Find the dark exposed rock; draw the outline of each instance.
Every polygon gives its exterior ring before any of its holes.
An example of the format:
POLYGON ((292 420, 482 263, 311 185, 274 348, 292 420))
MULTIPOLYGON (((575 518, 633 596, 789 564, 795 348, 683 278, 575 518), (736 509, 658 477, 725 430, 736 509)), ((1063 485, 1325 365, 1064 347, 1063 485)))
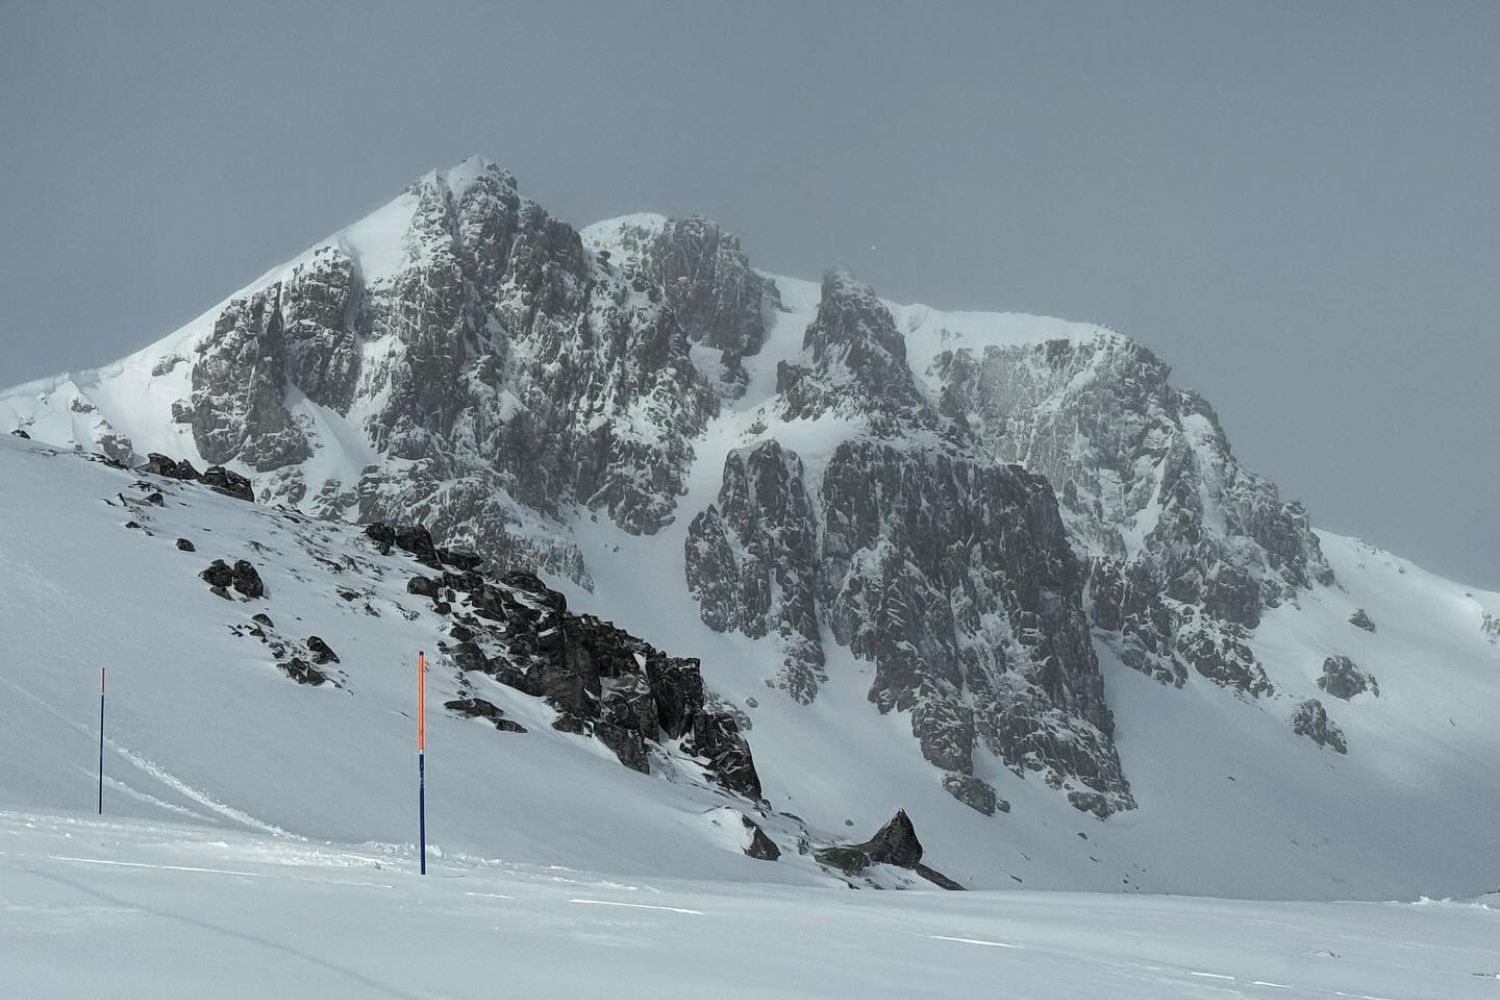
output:
POLYGON ((265 590, 263 582, 254 566, 246 560, 237 560, 233 566, 232 575, 232 582, 233 588, 248 598, 259 598, 264 596, 265 590))
POLYGON ((195 545, 189 540, 185 538, 178 538, 175 543, 177 549, 187 552, 196 552, 195 545))
POLYGON ((426 576, 416 575, 409 580, 407 586, 407 592, 415 595, 424 596, 436 599, 439 593, 439 587, 437 582, 426 576))
POLYGON ((747 743, 733 717, 699 710, 694 716, 693 732, 690 743, 684 746, 707 760, 710 768, 725 787, 754 799, 761 798, 762 787, 747 743))
POLYGON ((872 864, 881 863, 912 869, 921 876, 945 889, 963 889, 961 885, 921 863, 923 850, 910 819, 901 809, 872 839, 862 844, 831 846, 814 852, 816 860, 823 864, 837 869, 848 875, 858 875, 872 864))
POLYGON ((158 491, 152 491, 143 498, 144 502, 159 507, 165 507, 165 499, 162 493, 158 491))
POLYGON ((663 732, 669 739, 683 736, 692 728, 695 713, 701 709, 704 699, 704 689, 698 660, 665 657, 647 659, 646 673, 656 705, 658 721, 663 732))
POLYGON ((229 303, 217 319, 212 334, 196 348, 198 359, 193 365, 191 406, 186 414, 200 455, 210 462, 219 463, 238 459, 263 472, 305 460, 312 453, 305 435, 292 418, 284 403, 287 354, 283 341, 282 286, 277 283, 229 303))
POLYGON ((917 874, 941 888, 950 891, 964 891, 965 887, 959 883, 943 874, 923 864, 919 863, 912 867, 917 874))
POLYGON ((1376 632, 1376 625, 1366 612, 1364 608, 1357 608, 1350 616, 1348 621, 1357 627, 1372 633, 1376 632))
POLYGON ((293 657, 283 662, 278 662, 277 666, 289 677, 300 684, 312 686, 320 686, 329 680, 326 674, 300 657, 293 657))
POLYGON ((22 428, 16 428, 11 431, 12 436, 22 439, 30 439, 30 434, 22 428))
POLYGON ((910 868, 922 859, 923 848, 915 833, 914 827, 904 810, 898 810, 895 816, 877 832, 873 838, 860 846, 872 861, 910 868))
POLYGON ((750 833, 751 841, 744 849, 744 853, 750 857, 758 860, 777 861, 781 855, 781 850, 764 832, 758 824, 742 814, 741 818, 746 828, 750 833))
POLYGON ((489 672, 491 668, 491 661, 477 644, 471 640, 464 640, 449 649, 449 654, 461 671, 489 672))
POLYGON ((1359 668, 1349 657, 1342 655, 1328 656, 1323 663, 1322 673, 1317 682, 1318 686, 1332 697, 1347 701, 1362 693, 1368 692, 1379 697, 1379 685, 1374 677, 1359 668))
POLYGON ((140 467, 142 471, 169 478, 187 481, 198 481, 202 476, 187 460, 177 461, 163 454, 153 452, 148 455, 148 461, 140 467))
POLYGON ((992 815, 997 811, 1009 813, 1011 805, 1006 800, 999 798, 994 788, 987 782, 972 775, 951 772, 944 776, 942 782, 944 789, 957 800, 985 815, 992 815))
POLYGON ((365 526, 365 533, 375 544, 379 552, 383 555, 388 555, 396 540, 396 530, 385 523, 376 521, 365 526))
POLYGON ((624 766, 642 773, 649 773, 649 760, 643 738, 640 732, 614 723, 600 720, 594 723, 594 735, 612 751, 624 766))
POLYGON ((312 655, 313 663, 320 665, 331 662, 336 663, 341 661, 336 654, 321 637, 314 635, 308 637, 305 644, 312 655))
POLYGON ((482 557, 472 553, 439 547, 436 551, 440 562, 464 572, 479 570, 483 565, 484 561, 482 557))
POLYGON ((201 481, 217 492, 236 499, 253 502, 255 498, 249 479, 216 465, 205 470, 201 477, 201 481))
POLYGON ((554 611, 565 611, 567 606, 566 599, 564 595, 547 587, 535 573, 528 570, 512 569, 501 576, 501 582, 512 588, 523 591, 532 596, 537 602, 554 611))
POLYGON ((1347 744, 1340 728, 1329 719, 1322 703, 1316 699, 1308 699, 1299 705, 1293 717, 1293 732, 1306 736, 1319 745, 1330 748, 1341 754, 1347 754, 1347 744))
POLYGON ((200 572, 199 576, 212 587, 227 588, 233 584, 235 577, 234 571, 223 559, 215 559, 208 568, 200 572))
POLYGON ((448 710, 463 717, 484 719, 501 731, 520 733, 528 732, 524 727, 503 717, 504 713, 499 707, 484 699, 475 697, 468 697, 445 702, 444 707, 448 710))
POLYGON ((1186 609, 1176 631, 1176 651, 1184 661, 1205 677, 1253 696, 1273 694, 1275 690, 1248 645, 1248 633, 1243 627, 1211 618, 1192 609, 1186 609))
POLYGON ((252 616, 252 621, 267 628, 274 628, 274 623, 270 616, 264 613, 257 613, 252 616))
POLYGON ((394 542, 396 546, 411 554, 420 562, 435 569, 441 570, 442 565, 438 558, 436 549, 431 535, 426 528, 419 526, 402 526, 395 529, 394 542))

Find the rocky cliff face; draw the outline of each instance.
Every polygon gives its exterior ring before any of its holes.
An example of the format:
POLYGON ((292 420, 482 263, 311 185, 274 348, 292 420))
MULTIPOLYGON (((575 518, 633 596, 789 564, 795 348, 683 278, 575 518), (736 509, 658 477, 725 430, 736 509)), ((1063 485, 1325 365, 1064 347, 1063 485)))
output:
POLYGON ((1245 641, 1266 611, 1316 583, 1334 582, 1301 505, 1281 501, 1275 485, 1240 468, 1212 409, 1203 398, 1168 383, 1169 368, 1144 347, 1118 335, 1103 332, 1089 340, 945 351, 932 366, 941 412, 969 426, 986 451, 1000 461, 1017 462, 1046 477, 1058 491, 1064 517, 1079 554, 1087 561, 1087 604, 1091 618, 1130 665, 1180 687, 1191 671, 1254 696, 1273 690, 1245 641))
POLYGON ((472 163, 418 180, 401 200, 409 217, 398 248, 376 273, 365 272, 339 246, 321 248, 282 279, 226 305, 196 353, 190 403, 179 410, 205 460, 242 463, 268 476, 267 499, 311 503, 322 514, 372 520, 423 519, 452 539, 478 547, 503 563, 522 559, 584 581, 587 568, 557 519, 576 505, 603 511, 632 533, 652 533, 671 520, 694 438, 717 411, 719 387, 689 357, 693 343, 708 343, 724 352, 728 369, 763 340, 762 311, 775 308, 774 284, 753 273, 734 239, 701 218, 673 224, 642 237, 641 262, 625 268, 585 249, 577 231, 518 195, 513 177, 489 165, 472 163), (344 418, 367 442, 374 459, 354 481, 312 480, 310 435, 327 416, 298 409, 298 395, 344 418))
MULTIPOLYGON (((247 289, 119 371, 56 380, 0 399, 0 412, 36 433, 138 464, 137 444, 249 475, 257 498, 336 520, 427 525, 440 545, 478 552, 491 570, 525 567, 590 586, 590 554, 580 543, 579 521, 594 518, 682 550, 682 577, 649 583, 690 594, 711 630, 775 640, 774 685, 800 704, 815 701, 840 650, 874 666, 868 696, 876 711, 907 713, 915 741, 954 797, 989 815, 1008 808, 992 786, 1000 767, 1038 776, 1099 816, 1131 806, 1093 643, 1106 642, 1129 664, 1175 686, 1195 674, 1254 698, 1275 692, 1251 645, 1263 612, 1332 577, 1302 509, 1238 465, 1208 403, 1169 384, 1166 364, 1121 335, 997 336, 987 322, 886 303, 845 270, 830 271, 819 289, 757 273, 735 237, 704 218, 627 217, 579 232, 520 195, 514 178, 490 164, 472 161, 419 178, 400 198, 247 289), (94 391, 104 378, 139 379, 129 390, 94 391)), ((592 689, 590 724, 628 728, 630 695, 592 689)), ((734 741, 705 722, 703 746, 734 741)))
POLYGON ((1082 808, 1105 815, 1132 802, 1111 740, 1112 724, 1082 608, 1083 572, 1071 551, 1050 487, 1019 468, 998 465, 970 448, 967 433, 929 407, 906 364, 905 345, 886 306, 846 272, 832 272, 823 282, 821 302, 803 340, 803 357, 778 369, 779 397, 768 406, 791 420, 855 419, 854 431, 840 431, 817 456, 821 474, 809 482, 801 456, 772 439, 728 455, 717 501, 693 519, 686 545, 687 579, 710 628, 780 636, 785 660, 777 682, 798 700, 812 701, 824 676, 823 634, 876 667, 869 698, 881 712, 906 711, 926 759, 953 775, 972 777, 979 746, 1019 773, 1038 771, 1082 808))

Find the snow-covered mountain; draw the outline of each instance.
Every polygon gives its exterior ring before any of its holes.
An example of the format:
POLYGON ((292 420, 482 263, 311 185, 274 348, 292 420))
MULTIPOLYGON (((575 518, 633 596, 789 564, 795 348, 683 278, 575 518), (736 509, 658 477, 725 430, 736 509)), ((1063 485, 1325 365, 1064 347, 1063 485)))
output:
MULTIPOLYGON (((524 735, 453 721, 466 795, 448 819, 451 844, 479 853, 738 878, 849 879, 826 849, 865 838, 904 808, 936 869, 962 883, 1301 897, 1473 894, 1500 883, 1489 834, 1500 817, 1500 597, 1442 580, 1362 543, 1312 530, 1305 512, 1237 462, 1209 403, 1171 384, 1165 363, 1115 331, 1018 314, 955 313, 887 302, 844 270, 813 283, 757 271, 732 236, 707 220, 634 215, 575 230, 520 196, 510 175, 474 159, 421 178, 395 201, 268 273, 169 337, 113 365, 0 393, 0 426, 31 437, 2 449, 0 554, 31 571, 5 577, 0 605, 21 638, 25 674, 6 669, 12 688, 51 710, 4 729, 50 747, 88 721, 76 665, 108 662, 151 682, 136 704, 142 766, 126 782, 138 808, 354 841, 406 837, 407 815, 385 811, 404 787, 410 655, 429 648, 454 701, 528 729, 524 735), (443 549, 475 553, 482 565, 418 564, 355 526, 423 526, 443 549), (270 597, 226 603, 197 578, 211 557, 248 560, 268 581, 270 597), (303 630, 337 647, 342 673, 312 692, 270 667, 312 658, 303 630), (183 482, 210 465, 247 478, 256 507, 183 482), (685 715, 663 666, 699 659, 705 691, 685 715), (299 801, 280 801, 271 776, 322 767, 348 796, 302 781, 299 801), (581 797, 600 821, 557 838, 559 803, 581 797), (55 455, 43 445, 98 453, 138 474, 55 455), (750 820, 783 860, 746 859, 754 833, 750 820), (191 537, 202 559, 165 543, 191 537)), ((10 803, 61 806, 74 795, 76 760, 54 775, 0 777, 10 803)), ((898 884, 917 876, 877 864, 861 876, 898 884)))

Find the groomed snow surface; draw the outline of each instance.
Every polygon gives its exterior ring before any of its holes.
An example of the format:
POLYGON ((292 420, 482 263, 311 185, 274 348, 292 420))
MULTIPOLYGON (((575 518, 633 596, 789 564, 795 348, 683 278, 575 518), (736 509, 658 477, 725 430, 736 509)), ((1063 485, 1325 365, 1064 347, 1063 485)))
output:
POLYGON ((6 997, 301 998, 688 997, 825 998, 1001 997, 1028 1000, 1152 1000, 1251 997, 1447 1000, 1498 994, 1500 914, 1479 903, 1248 903, 1202 899, 1061 893, 865 892, 653 878, 611 878, 584 871, 444 857, 419 876, 410 851, 376 843, 353 847, 202 828, 0 812, 0 990, 6 997))

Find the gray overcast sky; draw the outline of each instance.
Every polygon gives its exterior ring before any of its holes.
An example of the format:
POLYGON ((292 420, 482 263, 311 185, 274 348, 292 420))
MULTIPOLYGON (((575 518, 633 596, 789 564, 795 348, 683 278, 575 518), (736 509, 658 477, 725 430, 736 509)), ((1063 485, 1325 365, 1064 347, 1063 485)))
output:
POLYGON ((417 174, 479 152, 513 169, 525 192, 576 224, 629 211, 703 212, 739 232, 758 266, 808 277, 845 262, 889 297, 946 307, 1012 309, 1104 323, 1146 341, 1216 405, 1243 461, 1310 505, 1316 524, 1359 535, 1464 581, 1500 589, 1500 3, 1489 3, 576 4, 22 3, 0 1, 0 384, 100 364, 164 335, 269 267, 394 196, 417 174))

